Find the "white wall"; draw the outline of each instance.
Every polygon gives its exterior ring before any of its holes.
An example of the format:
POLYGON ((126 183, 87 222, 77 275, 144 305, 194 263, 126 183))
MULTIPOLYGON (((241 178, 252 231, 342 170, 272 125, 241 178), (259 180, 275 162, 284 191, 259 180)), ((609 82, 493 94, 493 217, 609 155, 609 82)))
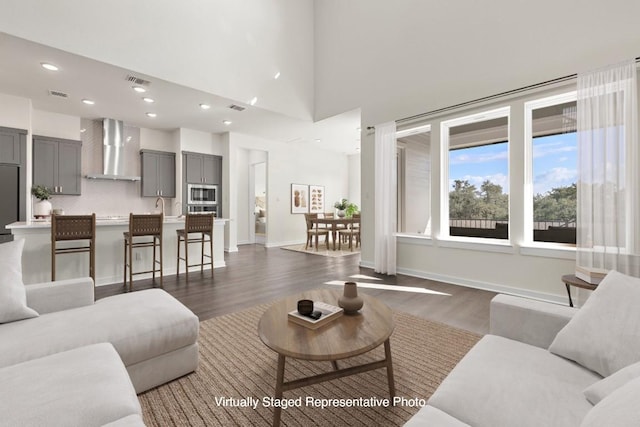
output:
POLYGON ((34 135, 39 135, 74 140, 80 140, 80 119, 79 117, 33 109, 32 112, 32 130, 34 135))
POLYGON ((147 0, 128 1, 124 0, 59 0, 54 2, 38 0, 8 0, 0 3, 0 28, 7 33, 87 57, 245 103, 257 95, 257 106, 303 119, 311 119, 313 112, 313 0, 254 0, 236 1, 214 0, 184 0, 179 2, 147 0), (273 77, 278 70, 282 76, 276 81, 273 77))
POLYGON ((348 192, 347 197, 349 201, 356 204, 361 208, 361 166, 360 153, 348 156, 348 192))
POLYGON ((27 98, 18 97, 4 94, 0 94, 0 126, 16 128, 31 131, 31 117, 32 115, 31 100, 27 98))
POLYGON ((224 143, 221 135, 184 128, 180 128, 180 150, 215 155, 223 155, 224 151, 224 143))
MULTIPOLYGON (((249 194, 239 187, 245 186, 238 175, 229 171, 240 170, 240 164, 248 160, 243 152, 247 150, 263 150, 267 152, 267 191, 268 227, 267 246, 279 246, 305 242, 305 226, 303 214, 291 214, 290 195, 292 183, 303 184, 324 185, 326 196, 326 210, 331 210, 334 202, 348 194, 348 163, 347 156, 323 150, 278 142, 232 132, 229 136, 229 155, 225 157, 228 169, 222 168, 229 177, 224 192, 229 198, 229 202, 224 205, 229 207, 229 216, 233 221, 249 223, 247 218, 238 219, 239 209, 246 211, 246 202, 249 194)), ((240 241, 240 234, 233 236, 234 227, 232 223, 229 241, 231 247, 240 241)))

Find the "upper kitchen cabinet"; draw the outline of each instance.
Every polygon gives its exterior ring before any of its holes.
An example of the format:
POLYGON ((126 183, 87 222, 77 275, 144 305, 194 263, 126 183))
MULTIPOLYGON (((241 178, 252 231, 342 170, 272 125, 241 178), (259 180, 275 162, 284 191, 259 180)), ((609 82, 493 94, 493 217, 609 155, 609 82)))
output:
POLYGON ((81 195, 81 155, 82 143, 79 141, 67 140, 65 139, 33 135, 33 185, 40 185, 45 186, 51 190, 52 194, 65 195, 81 195))
POLYGON ((175 153, 150 150, 140 150, 141 159, 142 193, 142 197, 155 197, 159 196, 171 198, 176 197, 176 192, 175 153))
POLYGON ((191 183, 198 184, 202 183, 207 184, 220 184, 222 175, 222 157, 218 156, 199 153, 183 152, 184 156, 184 161, 186 173, 186 182, 191 183))
POLYGON ((26 143, 26 131, 12 128, 0 127, 0 164, 9 164, 20 165, 21 161, 21 147, 24 147, 26 143))

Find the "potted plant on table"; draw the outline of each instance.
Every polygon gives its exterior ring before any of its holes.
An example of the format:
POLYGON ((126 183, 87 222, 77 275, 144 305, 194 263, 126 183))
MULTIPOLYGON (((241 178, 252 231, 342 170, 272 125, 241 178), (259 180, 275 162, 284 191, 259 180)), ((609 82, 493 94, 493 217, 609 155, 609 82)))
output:
POLYGON ((40 202, 35 203, 33 208, 34 218, 45 218, 50 216, 52 208, 52 206, 49 200, 51 197, 51 192, 47 187, 39 185, 34 185, 31 190, 31 194, 37 198, 40 202))
POLYGON ((348 203, 348 204, 345 211, 347 219, 353 217, 353 213, 354 214, 359 212, 359 208, 357 204, 353 203, 348 203))
POLYGON ((348 200, 344 198, 341 199, 341 200, 334 203, 334 206, 337 210, 337 216, 341 218, 345 217, 345 211, 347 208, 348 204, 348 200))

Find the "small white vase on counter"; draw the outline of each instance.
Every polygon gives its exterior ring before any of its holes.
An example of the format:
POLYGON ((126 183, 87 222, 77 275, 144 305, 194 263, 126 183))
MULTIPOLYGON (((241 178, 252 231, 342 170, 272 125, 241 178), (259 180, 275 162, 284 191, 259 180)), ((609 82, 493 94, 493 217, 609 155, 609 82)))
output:
POLYGON ((33 209, 35 219, 36 218, 44 218, 49 217, 51 213, 52 207, 51 203, 47 200, 40 200, 39 202, 35 203, 33 209))

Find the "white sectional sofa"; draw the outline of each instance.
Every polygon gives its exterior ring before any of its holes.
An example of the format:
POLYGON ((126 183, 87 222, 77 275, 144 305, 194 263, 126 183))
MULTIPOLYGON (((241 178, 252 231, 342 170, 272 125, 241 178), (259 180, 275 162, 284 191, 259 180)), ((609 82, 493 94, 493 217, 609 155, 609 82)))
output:
POLYGON ((548 426, 616 427, 640 425, 640 308, 640 280, 611 271, 581 309, 577 309, 505 295, 497 295, 491 303, 490 334, 483 337, 451 372, 423 407, 405 426, 533 427, 548 426))
POLYGON ((136 394, 194 371, 198 365, 198 318, 187 308, 163 290, 155 289, 123 294, 102 299, 94 303, 94 285, 90 278, 26 285, 27 306, 37 312, 39 316, 0 324, 0 425, 130 426, 143 425, 140 407, 136 394))

